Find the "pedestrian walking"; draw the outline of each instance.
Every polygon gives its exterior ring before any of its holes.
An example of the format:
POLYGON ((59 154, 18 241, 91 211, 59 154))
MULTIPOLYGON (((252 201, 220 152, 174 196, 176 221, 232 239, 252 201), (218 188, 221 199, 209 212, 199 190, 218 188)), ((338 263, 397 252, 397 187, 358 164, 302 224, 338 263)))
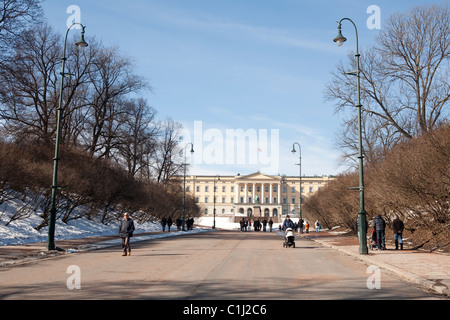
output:
POLYGON ((192 230, 193 228, 194 220, 191 216, 187 221, 187 230, 192 230))
POLYGON ((268 223, 269 225, 269 231, 272 232, 273 221, 271 218, 268 223))
POLYGON ((170 232, 170 227, 171 229, 172 223, 173 223, 171 218, 169 217, 167 220, 168 232, 170 232))
POLYGON ((380 216, 382 215, 378 215, 374 218, 373 223, 376 232, 377 240, 377 249, 380 250, 384 250, 386 249, 385 244, 385 227, 386 225, 384 219, 380 216))
POLYGON ((176 221, 177 230, 180 231, 182 226, 182 220, 179 216, 176 221))
POLYGON ((304 221, 301 217, 298 223, 299 233, 303 233, 304 223, 304 221))
POLYGON ((315 232, 319 232, 320 230, 320 224, 318 220, 316 220, 315 225, 315 232))
POLYGON ((161 221, 162 229, 164 230, 162 230, 164 233, 165 229, 165 228, 167 221, 165 217, 163 217, 161 221))
POLYGON ((310 226, 308 221, 306 221, 305 226, 305 233, 309 233, 309 228, 310 226))
POLYGON ((263 232, 266 232, 267 221, 265 218, 263 221, 263 232))
POLYGON ((403 250, 403 245, 402 234, 404 229, 404 225, 403 221, 399 219, 398 215, 396 215, 394 216, 393 225, 394 235, 395 245, 395 249, 398 250, 398 246, 400 243, 400 249, 403 250))
POLYGON ((119 227, 119 234, 122 239, 123 256, 131 255, 130 239, 133 235, 133 233, 135 229, 133 220, 130 218, 128 213, 124 213, 124 219, 121 220, 119 227))

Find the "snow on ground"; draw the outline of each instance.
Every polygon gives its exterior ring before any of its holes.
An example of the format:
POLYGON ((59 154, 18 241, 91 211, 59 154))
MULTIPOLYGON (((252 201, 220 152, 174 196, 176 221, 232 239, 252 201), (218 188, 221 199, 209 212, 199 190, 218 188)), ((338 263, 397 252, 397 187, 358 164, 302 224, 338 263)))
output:
MULTIPOLYGON (((38 231, 34 228, 41 223, 42 219, 38 213, 33 213, 25 219, 15 220, 6 225, 10 218, 17 210, 18 204, 11 201, 7 204, 0 205, 0 246, 42 242, 46 242, 48 237, 48 227, 45 227, 38 231)), ((67 224, 57 219, 55 229, 55 241, 80 238, 95 236, 107 236, 118 235, 118 231, 119 221, 113 222, 107 225, 84 218, 74 220, 70 220, 67 224)), ((147 222, 140 224, 135 221, 135 234, 159 231, 163 231, 160 223, 147 222)), ((152 238, 170 236, 174 236, 181 233, 172 232, 152 236, 152 238)), ((207 230, 203 228, 197 228, 191 232, 197 232, 207 230)), ((177 229, 173 225, 172 230, 177 229)))
MULTIPOLYGON (((35 228, 42 220, 36 213, 25 219, 12 221, 8 226, 5 226, 8 215, 4 212, 0 211, 0 246, 42 242, 46 242, 48 235, 48 227, 44 227, 39 232, 35 228)), ((117 235, 119 222, 112 223, 106 225, 89 220, 85 218, 70 220, 67 225, 59 220, 56 221, 55 232, 55 241, 80 238, 95 236, 106 236, 117 235)), ((162 231, 162 227, 159 222, 155 223, 151 222, 140 224, 135 221, 135 234, 158 231, 162 231)), ((213 217, 202 217, 195 220, 196 227, 191 232, 197 232, 212 231, 213 221, 213 217)), ((231 222, 231 218, 227 217, 215 217, 216 229, 239 230, 239 223, 231 222)), ((178 232, 167 232, 139 237, 139 240, 144 240, 171 236, 175 236, 185 234, 178 232)), ((116 244, 117 240, 103 242, 98 245, 116 244)), ((275 223, 273 228, 277 229, 279 224, 275 223)), ((176 230, 176 226, 172 226, 171 230, 176 230)))
MULTIPOLYGON (((28 218, 19 220, 14 220, 6 226, 6 224, 17 209, 11 201, 8 205, 4 204, 0 207, 0 246, 42 242, 46 242, 48 237, 48 227, 45 227, 38 231, 34 228, 41 223, 42 219, 37 213, 31 214, 28 218)), ((107 225, 84 218, 71 220, 66 224, 58 220, 56 221, 55 232, 55 241, 65 240, 95 236, 107 236, 118 235, 118 229, 119 221, 107 225)), ((239 223, 232 222, 233 217, 216 217, 215 222, 216 229, 240 230, 239 223)), ((214 217, 201 217, 195 219, 195 225, 198 225, 191 232, 197 232, 212 231, 214 217)), ((158 231, 162 231, 162 227, 160 223, 149 222, 140 224, 135 221, 135 234, 158 231)), ((139 237, 139 240, 144 240, 185 234, 181 232, 164 232, 143 237, 139 237)), ((273 228, 278 229, 279 223, 274 223, 273 228)), ((176 230, 176 226, 172 225, 172 230, 176 230)))

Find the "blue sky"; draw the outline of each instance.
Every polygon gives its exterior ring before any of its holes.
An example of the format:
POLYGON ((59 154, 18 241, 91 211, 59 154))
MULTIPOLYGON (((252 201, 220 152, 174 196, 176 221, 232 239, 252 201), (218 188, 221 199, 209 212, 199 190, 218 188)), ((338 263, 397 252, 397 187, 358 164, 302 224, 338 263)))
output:
POLYGON ((299 175, 298 154, 291 153, 293 143, 298 142, 302 148, 302 175, 335 175, 347 168, 338 166, 339 150, 334 146, 342 115, 335 115, 333 104, 325 101, 323 95, 325 84, 331 80, 331 73, 339 62, 345 60, 348 53, 355 49, 355 33, 351 23, 343 22, 342 33, 349 39, 340 49, 331 41, 337 34, 337 21, 347 16, 357 24, 361 49, 372 45, 380 29, 368 29, 367 22, 374 12, 367 13, 368 6, 375 5, 380 9, 380 26, 393 13, 436 1, 342 0, 338 1, 296 0, 135 0, 126 1, 96 0, 44 0, 43 6, 47 20, 58 32, 65 33, 67 20, 72 15, 66 11, 70 5, 76 5, 80 10, 79 18, 86 27, 86 40, 93 36, 107 45, 117 47, 135 61, 136 72, 148 80, 153 90, 142 94, 157 111, 159 119, 171 118, 185 127, 185 141, 194 141, 195 156, 190 160, 193 164, 190 171, 194 174, 249 174, 258 170, 267 174, 299 175), (235 145, 235 155, 227 153, 227 142, 232 147, 237 140, 227 140, 227 130, 237 133, 240 129, 248 133, 257 133, 257 148, 248 143, 244 162, 236 160, 240 149, 235 145), (261 161, 255 163, 249 154, 254 149, 261 161), (218 153, 220 145, 224 149, 218 153))

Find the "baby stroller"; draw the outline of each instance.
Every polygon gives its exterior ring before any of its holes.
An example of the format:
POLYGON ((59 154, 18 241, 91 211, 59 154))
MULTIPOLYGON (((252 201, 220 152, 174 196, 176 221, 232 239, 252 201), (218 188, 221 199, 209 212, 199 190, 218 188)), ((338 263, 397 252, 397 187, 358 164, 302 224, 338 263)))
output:
POLYGON ((293 228, 287 228, 285 234, 285 240, 283 243, 283 247, 288 248, 286 247, 291 247, 295 248, 295 243, 294 239, 295 239, 294 233, 292 229, 293 228))
POLYGON ((369 241, 370 239, 369 245, 371 250, 373 250, 376 246, 377 248, 377 238, 375 230, 375 228, 373 228, 372 232, 372 236, 371 234, 369 241))

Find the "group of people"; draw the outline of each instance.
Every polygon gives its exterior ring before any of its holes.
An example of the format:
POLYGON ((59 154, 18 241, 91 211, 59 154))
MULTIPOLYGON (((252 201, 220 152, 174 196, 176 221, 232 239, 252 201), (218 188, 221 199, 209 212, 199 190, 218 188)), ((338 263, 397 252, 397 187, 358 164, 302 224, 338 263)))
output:
MULTIPOLYGON (((258 219, 253 221, 253 227, 255 232, 263 230, 263 232, 267 232, 267 225, 269 228, 269 232, 272 232, 273 228, 273 221, 271 218, 268 222, 265 218, 262 222, 258 219)), ((246 231, 251 231, 252 223, 250 220, 245 220, 247 219, 242 218, 240 222, 240 230, 241 232, 246 231)))
MULTIPOLYGON (((304 233, 309 233, 310 226, 309 221, 305 220, 301 218, 299 219, 298 223, 291 220, 289 215, 287 215, 285 221, 284 219, 283 225, 280 225, 280 231, 283 230, 285 231, 288 227, 292 229, 296 232, 301 233, 306 232, 304 233)), ((321 224, 317 219, 314 226, 316 232, 320 232, 322 228, 321 224)))
MULTIPOLYGON (((373 228, 371 236, 371 241, 376 244, 377 250, 386 250, 385 237, 386 223, 381 215, 376 215, 373 220, 373 228)), ((394 234, 395 251, 399 249, 403 251, 403 241, 402 237, 404 229, 404 224, 402 220, 400 220, 398 215, 395 215, 392 223, 392 227, 394 234)), ((360 240, 359 221, 359 216, 355 223, 355 227, 358 232, 358 237, 360 240)), ((366 226, 365 235, 367 232, 367 223, 366 226)))
MULTIPOLYGON (((310 228, 310 224, 308 220, 305 220, 302 218, 299 219, 298 223, 291 220, 290 219, 289 215, 284 219, 292 222, 292 228, 295 232, 302 233, 309 233, 310 228)), ((321 231, 322 227, 319 221, 316 221, 314 225, 316 233, 321 231)), ((280 224, 280 231, 281 229, 285 230, 284 227, 283 228, 280 224)))
MULTIPOLYGON (((171 217, 167 218, 167 220, 164 216, 161 220, 162 231, 164 232, 167 225, 168 231, 169 233, 170 231, 170 229, 173 223, 171 217)), ((185 222, 187 231, 188 230, 192 230, 193 224, 194 224, 194 220, 191 216, 191 218, 188 218, 185 222)), ((177 218, 176 223, 177 230, 180 231, 182 227, 182 220, 179 216, 179 218, 177 218)))
MULTIPOLYGON (((123 256, 131 255, 130 240, 135 229, 133 220, 130 217, 128 213, 124 213, 124 219, 120 220, 119 229, 119 235, 122 239, 123 256)), ((373 229, 371 238, 373 242, 375 242, 378 250, 386 250, 385 239, 386 222, 381 215, 377 215, 373 220, 373 229)), ((400 219, 396 214, 392 223, 392 227, 394 234, 395 249, 403 249, 403 241, 402 237, 404 228, 404 222, 400 219)), ((280 224, 279 228, 283 230, 290 228, 303 234, 303 228, 305 228, 305 232, 309 234, 309 222, 302 219, 300 219, 298 223, 292 221, 288 214, 282 225, 280 224)), ((262 222, 257 219, 253 223, 254 231, 261 231, 261 226, 263 231, 266 231, 267 224, 269 227, 269 231, 272 232, 273 222, 271 218, 268 222, 265 218, 262 222)), ((245 220, 243 217, 240 223, 240 230, 243 231, 251 230, 252 224, 251 220, 245 220)), ((173 222, 170 216, 167 220, 165 217, 161 221, 163 231, 165 231, 166 224, 169 232, 173 222)), ((193 226, 194 221, 193 217, 186 220, 187 230, 191 230, 193 226)), ((358 237, 360 240, 359 221, 359 216, 355 222, 355 228, 358 232, 358 237)), ((180 230, 182 225, 182 218, 177 218, 176 223, 177 229, 180 230)), ((316 232, 320 231, 321 227, 320 223, 316 220, 315 227, 316 232)), ((367 233, 367 223, 365 233, 367 233)))

